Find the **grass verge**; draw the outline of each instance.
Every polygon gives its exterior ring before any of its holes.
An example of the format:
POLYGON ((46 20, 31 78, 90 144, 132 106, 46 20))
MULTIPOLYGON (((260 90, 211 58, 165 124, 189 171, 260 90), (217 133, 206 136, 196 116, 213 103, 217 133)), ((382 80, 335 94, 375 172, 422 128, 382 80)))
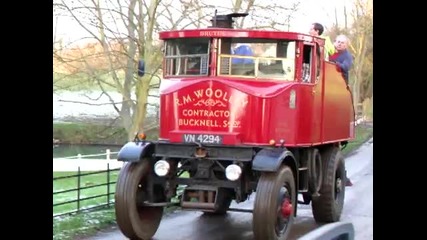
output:
POLYGON ((114 197, 113 193, 115 192, 115 182, 117 181, 118 171, 116 168, 107 172, 105 171, 89 172, 82 171, 79 175, 75 172, 54 172, 53 189, 55 193, 53 199, 53 204, 60 204, 62 205, 54 206, 53 209, 53 214, 59 214, 73 211, 77 209, 83 209, 88 208, 102 204, 106 204, 111 201, 114 197), (67 191, 62 193, 58 193, 56 192, 67 191), (62 203, 68 202, 70 203, 62 204, 62 203))
POLYGON ((81 213, 74 215, 57 218, 53 219, 53 240, 72 240, 78 238, 78 236, 87 236, 95 234, 98 231, 111 225, 116 223, 115 220, 115 215, 114 208, 109 208, 107 209, 103 209, 98 211, 94 211, 85 213, 81 213))
POLYGON ((356 127, 355 132, 355 139, 347 144, 346 149, 345 147, 342 151, 343 155, 346 156, 352 152, 373 136, 373 127, 365 125, 360 125, 356 127))
MULTIPOLYGON (((108 208, 90 212, 78 214, 57 219, 54 219, 53 226, 53 240, 60 240, 83 239, 83 236, 91 236, 95 234, 100 230, 116 225, 114 208, 108 208)), ((351 142, 347 146, 343 151, 346 156, 373 136, 373 127, 359 125, 356 129, 356 138, 351 142)), ((176 209, 174 208, 168 208, 164 210, 166 214, 176 209)))

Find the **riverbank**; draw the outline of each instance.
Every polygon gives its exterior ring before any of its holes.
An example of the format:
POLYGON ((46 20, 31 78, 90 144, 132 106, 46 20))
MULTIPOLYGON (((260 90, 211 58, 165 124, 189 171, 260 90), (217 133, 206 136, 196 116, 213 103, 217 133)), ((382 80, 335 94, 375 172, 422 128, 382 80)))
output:
MULTIPOLYGON (((67 122, 53 123, 53 137, 57 142, 57 144, 87 145, 121 145, 127 142, 127 134, 125 129, 116 124, 110 123, 88 122, 67 122)), ((152 129, 146 132, 147 139, 157 139, 158 135, 158 129, 152 129)))

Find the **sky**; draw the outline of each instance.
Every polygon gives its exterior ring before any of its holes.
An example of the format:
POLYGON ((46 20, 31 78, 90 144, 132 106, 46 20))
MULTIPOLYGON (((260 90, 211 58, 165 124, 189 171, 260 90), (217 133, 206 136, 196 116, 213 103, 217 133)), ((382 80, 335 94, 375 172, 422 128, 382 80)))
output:
POLYGON ((301 0, 300 10, 295 15, 292 23, 291 21, 291 28, 297 31, 308 32, 312 22, 318 22, 322 24, 326 27, 330 26, 335 23, 335 8, 337 8, 338 20, 339 22, 343 23, 343 9, 346 4, 348 10, 350 8, 352 1, 350 0, 301 0))
MULTIPOLYGON (((298 32, 308 32, 312 22, 321 22, 326 28, 335 22, 335 8, 338 8, 339 20, 343 24, 343 6, 347 5, 348 10, 353 0, 301 0, 299 11, 295 14, 291 23, 290 30, 298 32)), ((66 43, 88 36, 86 32, 76 23, 69 18, 63 17, 57 18, 53 16, 53 31, 55 36, 63 38, 66 43)), ((284 1, 282 0, 264 0, 261 2, 266 3, 276 1, 284 1)))

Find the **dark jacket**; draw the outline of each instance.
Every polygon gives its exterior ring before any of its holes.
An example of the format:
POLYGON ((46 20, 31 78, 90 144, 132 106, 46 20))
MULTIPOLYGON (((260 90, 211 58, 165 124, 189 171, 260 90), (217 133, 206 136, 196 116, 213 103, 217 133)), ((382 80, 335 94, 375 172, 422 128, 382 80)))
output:
POLYGON ((347 84, 348 84, 349 71, 353 64, 353 58, 349 51, 347 50, 345 50, 341 52, 337 52, 330 57, 329 60, 337 64, 341 70, 344 78, 347 84))
MULTIPOLYGON (((253 56, 254 54, 252 50, 249 45, 241 45, 232 51, 232 54, 236 55, 247 56, 253 56)), ((254 63, 253 59, 235 58, 233 58, 232 61, 233 64, 252 64, 254 63)))

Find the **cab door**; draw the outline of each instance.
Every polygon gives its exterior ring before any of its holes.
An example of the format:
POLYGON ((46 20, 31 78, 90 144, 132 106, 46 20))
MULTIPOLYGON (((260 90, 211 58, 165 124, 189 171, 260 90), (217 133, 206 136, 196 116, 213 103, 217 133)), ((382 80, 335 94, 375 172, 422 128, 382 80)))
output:
POLYGON ((323 93, 323 76, 324 68, 323 70, 324 56, 324 52, 323 47, 317 43, 313 46, 312 57, 312 64, 313 68, 311 69, 312 73, 311 84, 312 82, 312 100, 313 104, 312 111, 312 118, 311 135, 312 143, 320 143, 321 139, 323 119, 322 112, 322 107, 323 99, 322 101, 323 93))
POLYGON ((307 137, 307 141, 311 144, 315 144, 321 142, 322 120, 322 108, 323 68, 323 57, 322 48, 317 43, 309 42, 304 42, 303 50, 302 77, 301 78, 304 88, 305 101, 303 104, 303 114, 300 115, 305 117, 304 122, 306 126, 304 130, 302 129, 307 137))

